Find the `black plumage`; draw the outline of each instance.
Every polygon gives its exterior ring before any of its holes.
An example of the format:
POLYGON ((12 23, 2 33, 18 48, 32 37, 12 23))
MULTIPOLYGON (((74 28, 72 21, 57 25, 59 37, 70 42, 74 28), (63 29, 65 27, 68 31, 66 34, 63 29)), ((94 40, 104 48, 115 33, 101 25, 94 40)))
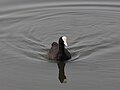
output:
POLYGON ((57 42, 53 42, 50 49, 48 53, 48 59, 52 60, 56 60, 63 61, 67 60, 71 58, 71 54, 70 53, 65 47, 66 44, 67 46, 67 41, 66 43, 67 37, 63 36, 61 38, 60 36, 58 43, 57 42))

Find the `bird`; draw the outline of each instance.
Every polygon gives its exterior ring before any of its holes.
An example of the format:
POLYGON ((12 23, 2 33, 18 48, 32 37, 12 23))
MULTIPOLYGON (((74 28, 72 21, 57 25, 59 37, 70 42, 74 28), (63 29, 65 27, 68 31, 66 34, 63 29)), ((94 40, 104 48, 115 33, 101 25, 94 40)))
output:
POLYGON ((67 37, 65 36, 61 36, 58 41, 58 44, 57 42, 53 42, 51 45, 51 47, 48 52, 48 59, 52 60, 63 61, 69 60, 71 58, 71 54, 70 53, 65 47, 66 46, 68 46, 67 41, 67 37))

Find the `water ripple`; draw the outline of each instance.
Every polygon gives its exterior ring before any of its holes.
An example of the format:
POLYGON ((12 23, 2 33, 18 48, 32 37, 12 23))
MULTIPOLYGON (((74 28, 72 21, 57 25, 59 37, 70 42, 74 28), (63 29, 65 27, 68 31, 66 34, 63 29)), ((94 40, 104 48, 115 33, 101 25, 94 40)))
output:
POLYGON ((10 50, 7 48, 13 48, 14 53, 18 53, 26 56, 27 57, 35 59, 42 61, 48 61, 46 55, 47 52, 50 47, 50 46, 53 41, 57 41, 60 36, 64 35, 68 36, 68 43, 69 47, 67 47, 70 51, 72 55, 72 59, 69 61, 78 61, 88 57, 96 55, 96 53, 98 53, 102 54, 101 51, 106 52, 107 54, 106 50, 110 50, 112 48, 118 48, 120 44, 119 41, 120 41, 119 37, 120 33, 119 31, 120 25, 119 27, 120 21, 120 4, 118 3, 96 3, 94 2, 90 3, 83 2, 79 3, 63 3, 47 4, 39 5, 41 4, 22 6, 18 6, 10 8, 4 8, 4 9, 0 11, 0 42, 2 42, 2 47, 5 43, 8 47, 5 47, 3 51, 5 51, 10 50))

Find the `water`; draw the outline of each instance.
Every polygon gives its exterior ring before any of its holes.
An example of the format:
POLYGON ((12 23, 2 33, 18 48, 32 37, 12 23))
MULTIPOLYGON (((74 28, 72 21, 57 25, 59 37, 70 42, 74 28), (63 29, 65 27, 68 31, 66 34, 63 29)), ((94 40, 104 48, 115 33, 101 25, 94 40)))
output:
POLYGON ((49 3, 43 4, 39 3, 23 4, 25 3, 13 5, 7 1, 0 10, 0 90, 56 90, 54 89, 61 90, 93 90, 119 90, 120 78, 120 29, 120 3, 96 2, 83 2, 49 3), (46 55, 53 41, 58 41, 59 37, 63 35, 68 36, 68 47, 65 47, 72 53, 72 58, 66 63, 56 63, 51 61, 47 59, 46 55))

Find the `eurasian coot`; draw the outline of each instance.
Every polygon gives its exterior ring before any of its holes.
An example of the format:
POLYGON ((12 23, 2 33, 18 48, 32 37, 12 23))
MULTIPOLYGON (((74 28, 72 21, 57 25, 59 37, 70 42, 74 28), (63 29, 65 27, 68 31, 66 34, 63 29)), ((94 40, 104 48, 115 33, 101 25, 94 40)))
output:
POLYGON ((52 60, 56 60, 63 61, 67 60, 71 58, 71 56, 70 52, 64 47, 67 46, 67 37, 65 36, 63 36, 59 38, 59 42, 57 43, 58 42, 53 42, 50 49, 48 53, 48 59, 52 60))

